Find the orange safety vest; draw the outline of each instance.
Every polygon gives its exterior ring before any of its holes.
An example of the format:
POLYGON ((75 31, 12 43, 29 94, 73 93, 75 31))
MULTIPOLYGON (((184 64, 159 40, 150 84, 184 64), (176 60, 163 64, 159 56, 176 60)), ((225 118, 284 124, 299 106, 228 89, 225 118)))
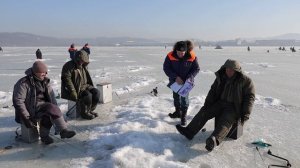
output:
MULTIPOLYGON (((167 56, 168 56, 168 58, 172 61, 179 61, 179 59, 177 58, 175 58, 174 54, 173 56, 173 51, 172 51, 170 52, 169 52, 167 56)), ((192 62, 196 59, 196 55, 194 51, 190 51, 191 58, 190 58, 186 61, 192 62)))

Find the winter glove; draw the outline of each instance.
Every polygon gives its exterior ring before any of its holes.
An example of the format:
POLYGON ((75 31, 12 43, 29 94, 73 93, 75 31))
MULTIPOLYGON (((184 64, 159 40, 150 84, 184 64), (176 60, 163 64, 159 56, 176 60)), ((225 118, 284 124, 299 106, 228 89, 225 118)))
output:
POLYGON ((23 124, 28 128, 34 128, 35 126, 35 124, 28 118, 30 117, 24 117, 23 120, 23 124))
POLYGON ((176 84, 177 82, 180 86, 181 85, 185 82, 179 77, 176 77, 176 84))
POLYGON ((78 97, 76 91, 74 89, 70 94, 70 99, 74 101, 77 101, 78 97))
POLYGON ((88 85, 87 89, 90 90, 94 88, 92 85, 88 85))

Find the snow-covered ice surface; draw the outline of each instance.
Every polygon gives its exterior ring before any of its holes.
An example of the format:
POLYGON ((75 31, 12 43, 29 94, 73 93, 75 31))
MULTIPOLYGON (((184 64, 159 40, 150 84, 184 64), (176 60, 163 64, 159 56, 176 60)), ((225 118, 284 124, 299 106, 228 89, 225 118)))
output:
MULTIPOLYGON (((61 141, 59 136, 55 136, 55 143, 48 146, 39 143, 27 144, 19 140, 15 140, 15 130, 19 125, 14 122, 14 111, 11 100, 14 83, 23 76, 24 70, 31 66, 34 61, 36 47, 7 47, 0 55, 1 59, 0 66, 0 167, 92 167, 96 168, 101 167, 171 167, 222 168, 251 167, 255 168, 266 167, 270 164, 284 164, 282 160, 275 159, 267 155, 267 150, 271 149, 273 153, 289 159, 293 167, 300 167, 300 121, 299 104, 300 98, 298 89, 300 81, 300 52, 295 53, 279 51, 274 47, 251 47, 251 52, 246 51, 246 47, 225 47, 221 50, 205 47, 200 50, 196 48, 195 51, 198 57, 201 70, 195 81, 195 86, 190 95, 190 107, 188 113, 188 122, 197 113, 203 104, 207 93, 215 77, 214 73, 228 58, 240 60, 244 72, 253 79, 256 89, 256 101, 249 121, 245 124, 243 136, 236 140, 227 139, 213 151, 209 153, 204 148, 206 138, 213 132, 214 120, 209 121, 205 126, 207 132, 199 132, 192 141, 186 139, 176 131, 175 126, 180 121, 171 119, 166 115, 174 110, 171 91, 166 87, 167 79, 162 70, 162 64, 166 55, 171 47, 166 50, 162 47, 93 47, 89 69, 95 84, 103 82, 110 82, 113 86, 113 102, 99 105, 96 110, 101 115, 96 119, 89 121, 79 119, 67 121, 71 129, 75 129, 77 134, 74 138, 61 141), (260 148, 260 155, 251 142, 259 139, 263 139, 273 146, 268 148, 260 148), (158 97, 152 96, 149 91, 158 86, 158 97), (4 150, 5 146, 12 146, 12 149, 4 150), (265 52, 270 49, 270 53, 265 52)), ((57 95, 60 91, 60 79, 61 67, 68 59, 67 47, 42 47, 44 61, 48 66, 51 83, 57 95)), ((60 109, 65 113, 67 109, 67 101, 58 98, 60 109)))

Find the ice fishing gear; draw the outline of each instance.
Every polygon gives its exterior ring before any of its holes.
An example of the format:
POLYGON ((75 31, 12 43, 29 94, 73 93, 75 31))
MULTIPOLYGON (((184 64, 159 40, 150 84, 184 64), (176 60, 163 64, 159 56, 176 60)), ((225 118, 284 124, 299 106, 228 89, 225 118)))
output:
POLYGON ((286 168, 290 168, 290 166, 279 165, 275 165, 272 164, 268 165, 268 168, 275 167, 281 167, 286 168))
POLYGON ((76 107, 77 103, 74 104, 76 105, 73 105, 66 113, 67 118, 68 117, 72 115, 72 112, 73 114, 75 110, 72 110, 76 107))
POLYGON ((251 143, 252 144, 256 145, 260 147, 266 147, 273 146, 271 144, 267 143, 262 139, 260 139, 251 143))
POLYGON ((119 99, 120 99, 120 97, 117 93, 117 92, 114 91, 113 94, 114 92, 119 99))
POLYGON ((268 165, 268 168, 273 167, 281 167, 290 168, 291 166, 290 162, 288 162, 290 161, 285 158, 281 157, 277 155, 272 154, 271 150, 268 150, 267 154, 271 156, 275 157, 282 160, 286 161, 286 165, 276 165, 272 164, 268 165))
POLYGON ((158 94, 158 90, 157 89, 159 88, 155 87, 150 93, 154 95, 155 96, 159 95, 158 94))
POLYGON ((257 150, 262 161, 264 162, 264 160, 262 156, 258 147, 256 145, 256 150, 257 150))

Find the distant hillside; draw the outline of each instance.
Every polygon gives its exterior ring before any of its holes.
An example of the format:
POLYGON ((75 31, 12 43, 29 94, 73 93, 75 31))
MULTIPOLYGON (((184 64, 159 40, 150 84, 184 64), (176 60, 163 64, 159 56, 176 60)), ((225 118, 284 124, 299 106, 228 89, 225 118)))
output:
POLYGON ((44 36, 40 36, 32 34, 24 33, 0 33, 0 45, 3 46, 58 46, 62 45, 64 41, 57 38, 48 37, 44 36))
POLYGON ((145 39, 141 38, 119 37, 112 38, 102 37, 95 38, 91 39, 87 38, 85 39, 75 38, 71 39, 65 38, 57 38, 37 35, 26 33, 22 33, 18 32, 16 33, 0 33, 0 46, 68 46, 72 43, 74 43, 78 45, 82 45, 87 42, 92 45, 95 46, 138 46, 165 45, 160 42, 153 40, 145 39))
MULTIPOLYGON (((78 46, 85 44, 87 42, 93 46, 166 46, 164 45, 171 46, 178 40, 173 39, 164 39, 154 40, 142 38, 120 37, 108 37, 86 38, 87 39, 79 38, 57 38, 37 35, 26 33, 21 33, 0 33, 0 46, 62 46, 68 46, 72 43, 74 43, 78 46)), ((245 39, 226 40, 220 41, 203 41, 195 39, 193 41, 196 47, 199 45, 204 46, 214 46, 218 45, 225 46, 300 46, 300 34, 290 33, 291 34, 286 34, 267 38, 245 39)))
POLYGON ((289 33, 287 34, 280 35, 278 36, 270 37, 270 39, 285 40, 300 40, 300 34, 296 33, 289 33))

